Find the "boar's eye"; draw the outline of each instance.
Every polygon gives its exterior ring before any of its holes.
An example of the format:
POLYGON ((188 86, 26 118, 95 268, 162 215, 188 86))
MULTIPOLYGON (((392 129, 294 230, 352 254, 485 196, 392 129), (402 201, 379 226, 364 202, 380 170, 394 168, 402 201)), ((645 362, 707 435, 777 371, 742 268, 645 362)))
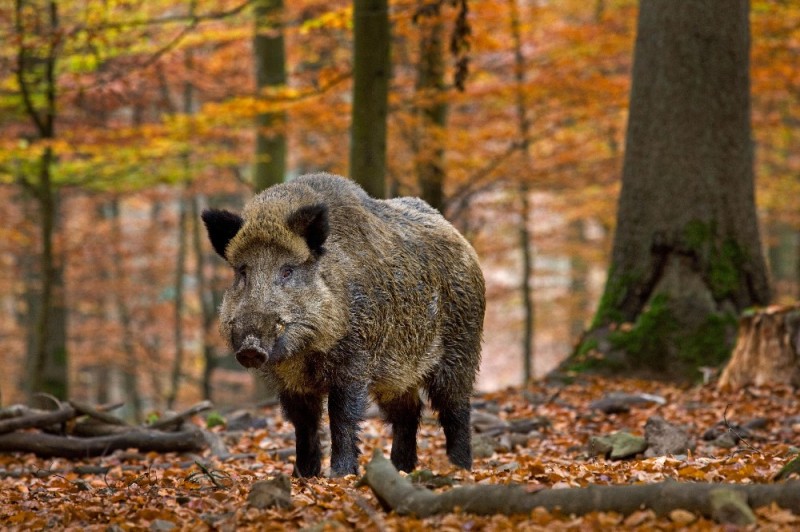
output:
POLYGON ((294 267, 287 265, 285 265, 281 267, 279 274, 281 280, 288 280, 292 275, 294 271, 294 267))

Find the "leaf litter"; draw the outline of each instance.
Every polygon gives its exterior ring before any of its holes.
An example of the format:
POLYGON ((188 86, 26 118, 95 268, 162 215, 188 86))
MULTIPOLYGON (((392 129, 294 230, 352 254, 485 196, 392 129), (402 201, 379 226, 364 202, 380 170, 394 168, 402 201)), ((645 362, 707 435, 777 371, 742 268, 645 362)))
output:
MULTIPOLYGON (((598 377, 560 386, 537 384, 522 390, 514 388, 475 396, 474 408, 483 424, 475 436, 488 446, 469 473, 452 467, 446 459, 443 434, 432 412, 425 410, 418 437, 420 463, 412 478, 427 488, 442 491, 456 485, 521 483, 529 492, 552 488, 660 482, 664 480, 748 483, 769 483, 800 453, 800 427, 796 421, 800 401, 795 391, 787 387, 765 387, 722 393, 711 386, 681 386, 656 382, 598 377), (643 438, 646 421, 656 415, 685 431, 697 444, 685 454, 645 457, 643 453, 617 461, 590 453, 589 440, 623 431, 643 438), (589 406, 613 393, 657 397, 664 400, 632 401, 629 409, 603 411, 589 406), (719 437, 738 431, 731 448, 719 443, 719 437)), ((224 425, 212 428, 228 446, 228 457, 222 460, 207 451, 201 455, 121 452, 86 460, 42 459, 30 454, 0 454, 0 527, 10 530, 52 529, 61 530, 273 530, 292 529, 323 530, 422 530, 595 529, 599 528, 724 530, 725 526, 690 512, 677 510, 660 517, 645 509, 626 516, 610 512, 594 512, 580 517, 536 510, 527 515, 484 517, 457 512, 418 520, 385 512, 368 487, 358 485, 358 477, 301 479, 291 478, 291 507, 257 508, 247 503, 253 484, 293 473, 293 429, 275 406, 252 411, 254 418, 267 421, 258 428, 226 432, 224 425)), ((374 415, 363 421, 361 471, 376 447, 389 456, 392 432, 374 415)), ((800 528, 800 515, 774 505, 755 509, 757 529, 790 530, 800 528)), ((328 464, 329 448, 325 447, 323 467, 328 464)), ((784 476, 797 479, 799 472, 791 471, 784 476)), ((323 444, 330 443, 326 428, 323 444)))

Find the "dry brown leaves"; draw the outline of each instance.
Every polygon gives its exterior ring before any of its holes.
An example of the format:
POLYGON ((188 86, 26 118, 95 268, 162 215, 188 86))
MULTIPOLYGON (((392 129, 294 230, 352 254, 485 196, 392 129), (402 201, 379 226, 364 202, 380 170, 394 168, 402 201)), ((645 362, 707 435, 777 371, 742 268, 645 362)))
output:
MULTIPOLYGON (((274 530, 309 528, 316 530, 360 529, 413 530, 603 529, 621 527, 633 529, 721 529, 719 524, 680 509, 660 518, 645 510, 626 516, 610 513, 595 513, 580 517, 564 516, 537 510, 528 515, 481 517, 453 513, 420 520, 385 513, 367 487, 356 487, 357 478, 292 479, 293 508, 258 510, 247 506, 247 494, 253 482, 282 473, 291 474, 293 464, 277 457, 276 451, 292 447, 292 429, 276 408, 265 411, 270 421, 269 428, 225 435, 232 457, 222 461, 210 456, 121 453, 82 462, 59 459, 42 460, 30 455, 0 455, 0 527, 12 530, 57 529, 166 531, 171 529, 274 530), (104 465, 108 470, 86 474, 76 467, 104 465)), ((500 407, 498 416, 508 421, 544 416, 550 419, 551 426, 530 436, 528 443, 476 460, 472 473, 454 470, 446 460, 443 435, 428 411, 419 436, 420 468, 451 477, 459 484, 520 483, 532 490, 594 484, 648 483, 666 480, 755 483, 769 482, 781 467, 799 451, 800 425, 790 422, 800 411, 797 393, 787 388, 762 388, 721 395, 711 387, 685 388, 654 382, 594 379, 587 383, 568 385, 554 397, 556 389, 542 386, 487 394, 482 398, 500 407), (698 442, 696 450, 687 457, 660 457, 615 461, 587 457, 585 447, 590 436, 626 429, 641 436, 647 417, 657 414, 688 429, 698 442), (629 413, 608 415, 587 411, 587 404, 610 391, 645 392, 664 396, 667 404, 635 408, 629 413), (720 449, 701 440, 702 433, 722 420, 724 412, 730 423, 743 423, 755 417, 766 417, 766 426, 733 449, 720 449)), ((376 446, 389 453, 391 431, 375 418, 366 420, 362 437, 362 467, 376 446)), ((757 510, 759 529, 788 530, 800 528, 800 518, 786 509, 770 507, 757 510)))

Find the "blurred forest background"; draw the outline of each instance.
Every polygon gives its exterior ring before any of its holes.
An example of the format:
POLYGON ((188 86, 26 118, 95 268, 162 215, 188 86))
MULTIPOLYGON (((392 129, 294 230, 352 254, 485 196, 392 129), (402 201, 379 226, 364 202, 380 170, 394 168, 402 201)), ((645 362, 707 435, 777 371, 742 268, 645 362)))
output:
MULTIPOLYGON (((47 380, 47 355, 68 366, 70 397, 97 403, 124 401, 133 417, 207 397, 225 406, 257 393, 251 376, 238 368, 217 334, 215 308, 232 274, 207 243, 198 213, 207 206, 237 208, 268 183, 319 170, 348 175, 352 105, 361 101, 353 92, 353 4, 344 0, 198 0, 13 1, 0 3, 0 199, 4 205, 0 239, 0 388, 3 404, 23 399, 38 368, 47 380)), ((385 171, 386 195, 422 195, 441 210, 477 247, 487 280, 488 309, 479 390, 522 384, 527 373, 540 377, 566 357, 591 318, 603 289, 619 191, 637 10, 634 0, 482 0, 456 1, 392 0, 389 4, 391 47, 385 171)), ((800 3, 754 0, 751 7, 752 45, 751 70, 758 209, 775 302, 796 300, 800 285, 800 3)))

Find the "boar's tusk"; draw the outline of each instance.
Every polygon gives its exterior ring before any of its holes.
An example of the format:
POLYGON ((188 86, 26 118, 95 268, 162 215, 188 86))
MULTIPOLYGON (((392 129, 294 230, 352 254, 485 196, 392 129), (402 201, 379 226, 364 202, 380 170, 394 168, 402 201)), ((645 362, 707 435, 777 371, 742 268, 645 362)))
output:
POLYGON ((246 337, 240 348, 235 355, 238 362, 243 366, 247 368, 260 368, 267 360, 269 355, 267 351, 262 347, 259 339, 251 335, 246 337))

